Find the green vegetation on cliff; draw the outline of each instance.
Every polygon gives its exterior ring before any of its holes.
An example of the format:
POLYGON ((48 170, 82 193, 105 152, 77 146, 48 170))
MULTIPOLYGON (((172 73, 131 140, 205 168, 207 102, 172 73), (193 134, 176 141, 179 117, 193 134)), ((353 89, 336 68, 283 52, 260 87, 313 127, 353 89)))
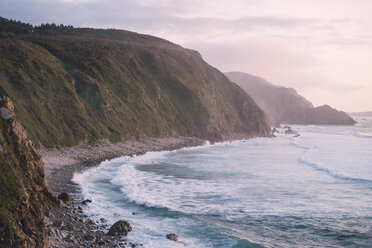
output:
POLYGON ((13 99, 17 116, 28 132, 30 137, 36 144, 48 147, 76 145, 81 142, 93 143, 105 138, 115 141, 132 137, 194 136, 216 140, 232 137, 237 134, 254 135, 267 135, 269 131, 264 114, 251 98, 240 88, 231 82, 218 70, 205 63, 198 52, 186 49, 160 38, 119 30, 86 29, 52 25, 43 25, 28 32, 11 36, 3 33, 0 43, 0 84, 13 99))

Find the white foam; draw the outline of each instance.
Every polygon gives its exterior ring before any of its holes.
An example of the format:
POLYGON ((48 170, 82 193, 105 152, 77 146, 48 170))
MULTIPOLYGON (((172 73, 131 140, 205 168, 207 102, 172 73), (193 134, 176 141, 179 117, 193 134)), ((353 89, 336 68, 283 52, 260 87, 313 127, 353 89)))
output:
POLYGON ((141 156, 124 157, 102 162, 100 166, 88 170, 81 174, 75 174, 74 181, 81 186, 85 198, 94 198, 93 203, 88 205, 85 210, 96 218, 104 216, 111 223, 122 217, 133 224, 133 232, 127 237, 131 240, 136 240, 148 247, 197 247, 213 247, 207 238, 202 240, 189 234, 194 230, 201 227, 201 223, 217 226, 208 216, 219 216, 227 221, 237 221, 248 216, 277 215, 277 216, 306 215, 327 216, 331 213, 355 213, 370 212, 371 191, 362 191, 364 186, 349 187, 349 182, 343 184, 345 180, 372 180, 372 145, 369 139, 355 137, 355 133, 367 133, 372 131, 367 125, 352 127, 294 126, 301 136, 296 138, 283 135, 273 139, 252 139, 247 141, 225 142, 181 149, 176 151, 149 152, 141 156), (175 243, 165 239, 164 234, 176 231, 182 238, 182 243, 175 243), (131 215, 131 211, 143 211, 135 216, 131 215), (171 217, 172 213, 178 217, 171 217))

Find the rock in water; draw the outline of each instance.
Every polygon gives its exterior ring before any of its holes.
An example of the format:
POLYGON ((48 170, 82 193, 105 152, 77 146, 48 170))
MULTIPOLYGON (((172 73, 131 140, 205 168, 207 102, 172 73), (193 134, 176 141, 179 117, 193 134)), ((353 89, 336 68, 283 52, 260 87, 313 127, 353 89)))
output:
POLYGON ((97 239, 97 237, 93 235, 89 234, 85 235, 84 238, 85 240, 95 242, 97 239))
POLYGON ((283 128, 287 129, 285 130, 285 134, 293 134, 297 135, 298 133, 296 131, 292 130, 292 128, 287 126, 283 128))
POLYGON ((179 237, 177 234, 171 233, 169 234, 168 235, 167 233, 166 238, 173 241, 177 241, 179 237))
POLYGON ((62 192, 64 193, 62 193, 58 195, 58 199, 62 200, 63 202, 67 204, 68 203, 72 200, 71 199, 68 193, 62 192))
POLYGON ((114 236, 127 235, 127 233, 132 231, 132 229, 130 225, 127 221, 123 221, 121 220, 119 221, 118 221, 112 225, 107 234, 107 235, 114 236))
POLYGON ((85 199, 87 200, 83 200, 82 203, 82 204, 86 205, 84 204, 90 203, 93 201, 89 199, 85 199))

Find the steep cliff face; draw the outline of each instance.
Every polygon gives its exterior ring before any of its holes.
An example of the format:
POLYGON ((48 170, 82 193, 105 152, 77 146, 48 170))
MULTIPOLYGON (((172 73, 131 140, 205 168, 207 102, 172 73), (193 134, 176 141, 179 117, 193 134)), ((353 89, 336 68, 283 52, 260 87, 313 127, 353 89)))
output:
POLYGON ((168 136, 194 136, 202 138, 219 140, 239 133, 262 136, 268 134, 269 129, 265 119, 265 115, 248 94, 232 83, 218 70, 205 63, 198 52, 186 49, 157 37, 117 30, 77 29, 55 29, 35 29, 33 33, 0 39, 0 83, 13 99, 18 118, 23 124, 34 142, 48 147, 76 145, 80 142, 94 142, 105 137, 115 142, 133 136, 163 137, 168 136))
POLYGON ((48 247, 48 240, 45 226, 43 220, 44 212, 52 203, 54 199, 46 187, 44 176, 44 165, 41 159, 27 135, 23 127, 15 118, 13 105, 5 91, 0 87, 0 147, 0 187, 1 191, 0 198, 0 247, 48 247))
POLYGON ((356 122, 344 112, 336 110, 327 105, 314 108, 311 102, 310 102, 300 95, 293 89, 274 85, 261 78, 246 73, 238 72, 229 72, 224 74, 232 81, 236 83, 249 94, 264 111, 266 114, 271 125, 274 126, 281 123, 290 124, 339 125, 354 125, 356 122))

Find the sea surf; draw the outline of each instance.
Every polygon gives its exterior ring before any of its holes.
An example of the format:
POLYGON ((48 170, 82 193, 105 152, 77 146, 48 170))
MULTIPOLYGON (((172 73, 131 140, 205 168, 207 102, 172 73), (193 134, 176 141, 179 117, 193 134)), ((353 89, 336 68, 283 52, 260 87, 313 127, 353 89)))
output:
POLYGON ((354 126, 291 126, 300 136, 288 135, 280 128, 276 138, 257 138, 182 149, 173 151, 149 152, 143 155, 121 157, 106 161, 95 167, 74 175, 73 181, 79 185, 84 198, 93 200, 83 210, 98 223, 103 216, 111 224, 120 219, 126 220, 131 223, 133 230, 126 238, 133 243, 141 243, 146 247, 371 247, 372 238, 372 117, 356 117, 358 124, 354 126), (177 242, 166 239, 167 233, 177 233, 180 237, 177 242))

